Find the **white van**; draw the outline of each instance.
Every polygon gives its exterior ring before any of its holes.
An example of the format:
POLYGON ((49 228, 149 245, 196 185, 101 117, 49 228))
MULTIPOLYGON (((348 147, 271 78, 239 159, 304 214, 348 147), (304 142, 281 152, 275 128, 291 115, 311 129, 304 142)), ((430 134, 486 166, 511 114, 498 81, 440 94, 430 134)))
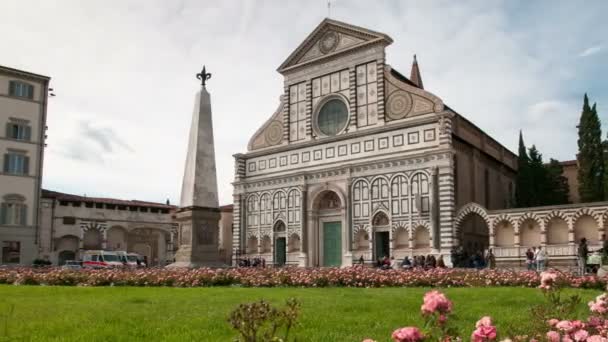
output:
POLYGON ((143 259, 139 254, 135 253, 128 253, 125 251, 117 251, 116 253, 118 254, 121 262, 125 265, 132 268, 144 267, 146 266, 144 262, 143 263, 143 259))
POLYGON ((83 252, 83 262, 82 264, 84 268, 107 268, 120 267, 124 266, 123 262, 117 252, 110 251, 96 250, 91 250, 83 252))

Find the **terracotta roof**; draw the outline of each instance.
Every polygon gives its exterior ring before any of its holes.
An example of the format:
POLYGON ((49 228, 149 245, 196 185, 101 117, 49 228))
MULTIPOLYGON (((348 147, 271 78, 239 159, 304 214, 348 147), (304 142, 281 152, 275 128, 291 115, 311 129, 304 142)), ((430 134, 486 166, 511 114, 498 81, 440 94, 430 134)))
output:
POLYGON ((42 197, 55 199, 60 201, 81 202, 100 203, 116 205, 133 206, 146 207, 172 210, 177 208, 176 206, 159 203, 142 201, 136 200, 125 200, 110 198, 90 197, 86 196, 82 196, 64 193, 42 189, 42 197))
POLYGON ((230 204, 226 205, 220 206, 220 211, 223 212, 232 212, 234 208, 233 204, 230 204))
POLYGON ((577 166, 577 160, 570 160, 566 161, 562 161, 559 163, 563 166, 577 166))

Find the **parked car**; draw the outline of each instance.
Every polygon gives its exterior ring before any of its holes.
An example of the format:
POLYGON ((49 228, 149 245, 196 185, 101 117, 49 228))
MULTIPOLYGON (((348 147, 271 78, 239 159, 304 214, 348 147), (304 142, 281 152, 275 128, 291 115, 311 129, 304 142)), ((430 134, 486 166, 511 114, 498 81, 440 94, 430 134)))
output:
POLYGON ((94 250, 90 250, 83 253, 83 264, 82 264, 84 268, 106 268, 123 267, 124 265, 118 253, 113 251, 94 250))
POLYGON ((64 269, 79 270, 83 268, 82 266, 82 262, 81 261, 71 260, 67 260, 64 265, 62 265, 63 270, 64 269))

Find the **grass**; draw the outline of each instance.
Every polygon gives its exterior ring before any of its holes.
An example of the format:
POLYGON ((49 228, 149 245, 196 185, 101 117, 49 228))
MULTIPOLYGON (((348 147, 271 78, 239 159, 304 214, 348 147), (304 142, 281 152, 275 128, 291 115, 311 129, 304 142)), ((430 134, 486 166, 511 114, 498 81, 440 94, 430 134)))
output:
MULTIPOLYGON (((164 288, 112 287, 87 288, 80 287, 0 286, 0 335, 2 340, 19 341, 230 341, 236 336, 226 320, 230 311, 240 303, 265 299, 281 306, 288 297, 297 297, 302 304, 301 325, 295 330, 298 341, 359 341, 370 336, 379 341, 389 341, 392 330, 402 326, 423 324, 419 312, 423 294, 429 289, 417 288, 392 288, 370 289, 338 288, 164 288), (12 306, 15 312, 6 315, 12 306)), ((526 288, 452 288, 443 290, 454 303, 454 311, 462 334, 468 337, 477 319, 484 315, 490 315, 495 318, 499 331, 509 328, 529 324, 528 310, 531 306, 544 300, 539 290, 526 288)), ((588 312, 585 304, 600 291, 569 289, 566 293, 579 293, 583 299, 578 314, 581 319, 588 312)))

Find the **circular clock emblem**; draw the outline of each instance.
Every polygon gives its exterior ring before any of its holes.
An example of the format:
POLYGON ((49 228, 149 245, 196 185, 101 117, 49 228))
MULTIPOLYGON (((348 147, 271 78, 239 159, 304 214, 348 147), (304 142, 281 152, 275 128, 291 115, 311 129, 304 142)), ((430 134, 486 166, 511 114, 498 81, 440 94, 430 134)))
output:
POLYGON ((331 31, 324 34, 320 41, 320 49, 322 53, 326 54, 333 51, 337 46, 340 38, 337 32, 331 31))

